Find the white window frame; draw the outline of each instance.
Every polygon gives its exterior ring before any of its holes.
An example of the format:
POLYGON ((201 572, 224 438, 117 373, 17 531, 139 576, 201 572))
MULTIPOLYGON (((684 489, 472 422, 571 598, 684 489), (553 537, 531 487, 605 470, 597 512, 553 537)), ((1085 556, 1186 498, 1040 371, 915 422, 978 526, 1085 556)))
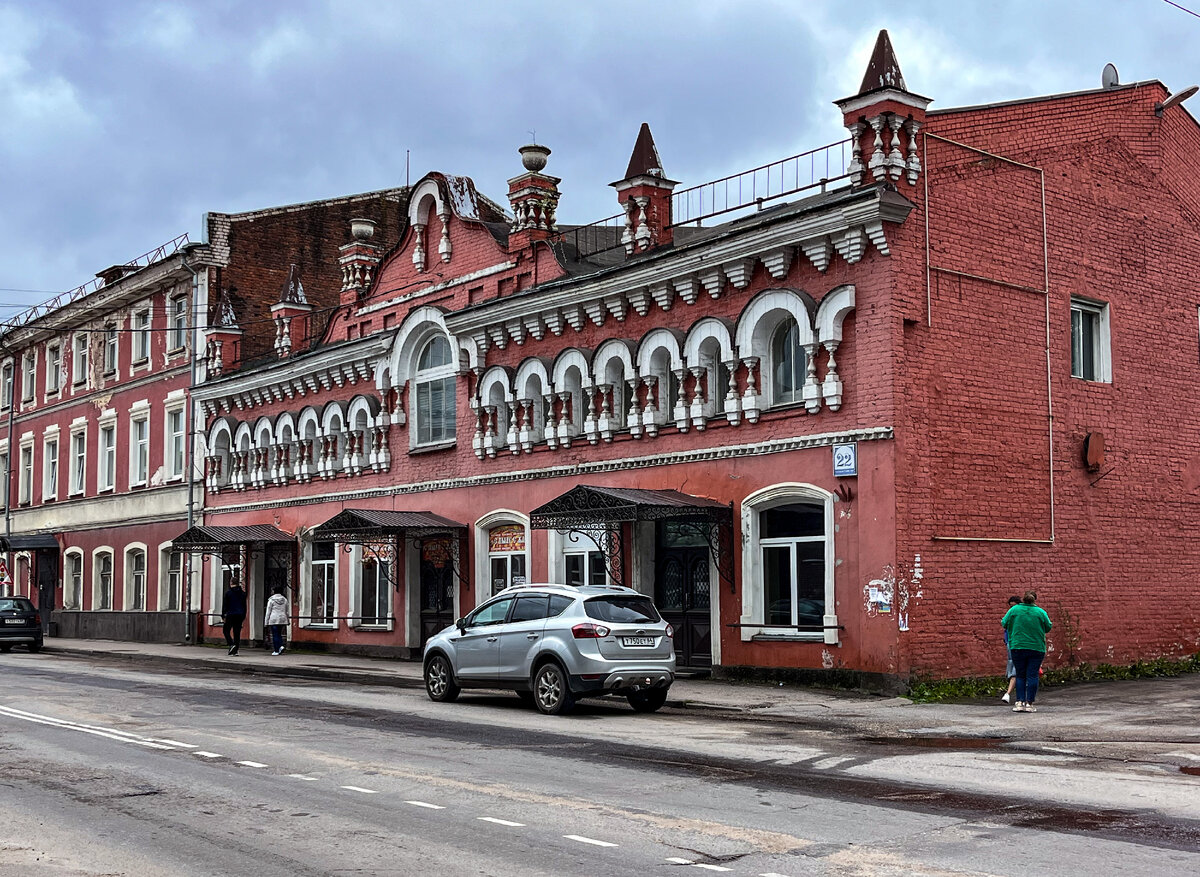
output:
POLYGON ((0 509, 4 509, 8 507, 10 498, 9 495, 11 488, 11 474, 9 471, 9 464, 10 458, 7 438, 0 443, 0 472, 4 477, 4 488, 0 492, 0 509))
POLYGON ((72 387, 84 386, 88 383, 90 338, 86 332, 80 332, 74 336, 72 344, 72 387))
POLYGON ((140 365, 148 362, 151 352, 151 324, 152 320, 151 311, 149 307, 135 311, 133 318, 133 326, 134 330, 131 356, 133 365, 140 365))
POLYGON ((60 472, 60 445, 58 428, 54 427, 43 436, 43 463, 42 502, 55 500, 58 498, 58 491, 60 472))
POLYGON ((1112 383, 1110 304, 1073 296, 1070 301, 1071 321, 1071 377, 1098 383, 1112 383), (1082 337, 1083 314, 1096 317, 1094 336, 1090 338, 1094 367, 1094 375, 1087 375, 1083 366, 1076 367, 1076 354, 1077 344, 1090 342, 1082 337), (1080 331, 1076 330, 1076 313, 1080 314, 1080 331))
POLYGON ((339 625, 338 597, 339 563, 341 553, 340 546, 333 542, 333 555, 331 560, 315 560, 314 549, 318 543, 308 543, 306 550, 308 561, 304 565, 310 573, 307 586, 302 593, 305 609, 301 618, 301 626, 316 629, 336 629, 339 625), (318 575, 324 576, 328 574, 332 575, 332 622, 313 619, 314 603, 312 599, 312 591, 318 575))
POLYGON ((530 581, 531 569, 531 532, 528 516, 512 509, 498 509, 483 516, 476 521, 474 526, 475 552, 475 604, 478 605, 493 596, 491 570, 491 561, 493 557, 509 557, 509 577, 511 581, 511 556, 523 554, 526 580, 526 584, 530 581), (498 553, 494 555, 490 552, 490 534, 493 529, 504 526, 521 526, 525 532, 524 551, 498 553))
POLYGON ((0 374, 0 409, 6 410, 12 406, 13 401, 15 366, 12 360, 6 360, 3 365, 0 374))
POLYGON ((185 294, 169 298, 169 352, 174 353, 181 351, 186 347, 187 341, 188 315, 189 306, 188 301, 188 296, 185 294))
POLYGON ((93 550, 92 557, 92 611, 114 611, 114 601, 115 597, 113 579, 115 572, 115 555, 111 546, 100 546, 93 550), (103 606, 105 591, 103 568, 103 561, 106 556, 108 560, 107 606, 103 606))
POLYGON ((150 462, 151 424, 149 404, 144 399, 130 407, 129 426, 129 459, 128 484, 130 488, 148 486, 150 474, 150 462))
POLYGON ((784 406, 803 402, 805 382, 807 377, 807 352, 800 340, 800 330, 795 320, 790 317, 781 321, 771 333, 768 360, 770 372, 770 405, 775 406, 784 406), (794 384, 789 395, 785 398, 782 391, 782 382, 777 379, 777 371, 782 365, 781 359, 786 352, 783 346, 787 343, 788 333, 795 333, 795 352, 799 360, 793 363, 792 378, 794 384))
POLYGON ((82 496, 86 490, 87 460, 87 428, 86 423, 78 426, 72 426, 70 433, 68 496, 82 496))
POLYGON ((123 610, 128 611, 148 611, 148 555, 145 543, 136 542, 127 544, 124 552, 123 575, 124 582, 123 595, 123 610), (137 557, 141 557, 140 584, 138 580, 139 573, 136 568, 136 561, 137 557), (140 588, 140 606, 137 599, 139 586, 140 588))
POLYGON ((83 602, 83 580, 85 573, 84 552, 78 548, 72 548, 64 552, 63 593, 64 610, 81 610, 83 602), (73 562, 78 564, 76 568, 72 569, 73 562))
POLYGON ((45 381, 45 395, 49 397, 58 395, 62 385, 62 356, 60 344, 56 343, 47 346, 47 369, 45 381))
POLYGON ((37 366, 37 353, 35 348, 25 352, 22 357, 22 403, 33 402, 35 398, 37 366))
POLYGON ((22 506, 32 505, 33 495, 34 447, 33 439, 22 439, 19 452, 18 490, 18 504, 22 506))
POLYGON ((107 322, 104 326, 103 374, 107 377, 114 376, 119 373, 119 328, 115 322, 107 322))
POLYGON ((157 607, 159 611, 182 611, 184 600, 183 590, 185 571, 183 554, 172 551, 172 543, 168 541, 159 545, 159 583, 157 607))
POLYGON ((836 562, 834 518, 834 494, 812 484, 800 483, 781 483, 758 490, 743 499, 741 509, 743 541, 741 590, 742 594, 741 637, 742 641, 777 639, 787 641, 807 641, 837 644, 839 640, 835 582, 836 562), (760 515, 766 510, 791 503, 805 503, 822 505, 824 512, 825 609, 823 633, 761 627, 766 623, 765 588, 762 559, 763 541, 760 537, 760 515))
POLYGON ((454 443, 457 438, 457 372, 453 344, 444 336, 439 334, 430 337, 422 344, 416 356, 410 406, 415 423, 411 429, 413 447, 419 448, 454 443), (445 415, 438 424, 437 437, 433 434, 432 413, 422 413, 423 396, 427 395, 432 409, 433 387, 439 385, 444 396, 448 396, 449 404, 443 403, 443 413, 449 412, 448 424, 445 415), (419 365, 431 346, 440 341, 448 346, 448 362, 423 368, 419 365))
MULTIPOLYGON (((395 560, 379 562, 372 552, 364 550, 361 545, 353 545, 350 554, 351 571, 350 606, 348 626, 367 631, 390 631, 394 629, 395 613, 391 570, 395 560), (365 606, 364 587, 368 563, 376 569, 374 575, 378 576, 381 567, 386 567, 385 580, 383 584, 383 592, 386 596, 386 611, 381 622, 366 622, 363 618, 365 606)), ((335 562, 337 550, 335 545, 335 562)))
POLYGON ((118 425, 115 417, 100 421, 98 436, 98 477, 97 492, 111 491, 115 489, 116 477, 116 453, 118 425), (105 443, 106 434, 111 436, 111 443, 105 443))
POLYGON ((185 411, 184 407, 182 403, 166 407, 164 421, 164 466, 168 480, 180 480, 185 476, 186 462, 187 434, 185 411), (178 431, 175 430, 172 422, 174 418, 178 418, 178 431))

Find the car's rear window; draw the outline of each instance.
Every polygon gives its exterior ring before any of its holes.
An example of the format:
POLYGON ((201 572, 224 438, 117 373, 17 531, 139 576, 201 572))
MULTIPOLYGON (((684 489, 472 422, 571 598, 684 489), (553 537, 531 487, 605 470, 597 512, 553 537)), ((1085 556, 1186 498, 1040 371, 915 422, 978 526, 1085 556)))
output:
POLYGON ((660 617, 651 600, 643 596, 604 596, 587 600, 584 604, 585 613, 591 618, 611 623, 642 623, 659 621, 660 617))
POLYGON ((0 611, 6 611, 33 612, 34 608, 31 602, 25 598, 19 598, 7 597, 5 598, 0 598, 0 611))

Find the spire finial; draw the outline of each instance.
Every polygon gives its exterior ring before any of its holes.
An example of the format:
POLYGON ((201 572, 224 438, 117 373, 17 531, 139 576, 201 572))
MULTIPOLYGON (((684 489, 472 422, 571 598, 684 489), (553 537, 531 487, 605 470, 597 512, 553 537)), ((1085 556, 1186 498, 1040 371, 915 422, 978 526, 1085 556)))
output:
POLYGON ((907 91, 902 74, 886 29, 882 29, 879 34, 858 94, 864 94, 884 88, 893 88, 903 91, 907 91))
POLYGON ((642 122, 626 173, 625 179, 631 179, 637 176, 664 176, 661 160, 657 151, 648 123, 642 122))

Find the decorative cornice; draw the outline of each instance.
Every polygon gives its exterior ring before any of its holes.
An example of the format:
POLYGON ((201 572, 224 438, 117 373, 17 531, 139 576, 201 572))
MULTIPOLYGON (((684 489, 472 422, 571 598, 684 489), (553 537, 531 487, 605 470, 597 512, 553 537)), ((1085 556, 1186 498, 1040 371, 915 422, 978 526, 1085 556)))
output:
POLYGON ((555 478, 574 478, 601 473, 638 470, 662 466, 777 454, 806 449, 830 446, 836 443, 893 440, 895 431, 890 425, 831 433, 824 433, 736 445, 730 445, 668 453, 465 477, 393 485, 381 488, 344 491, 278 501, 204 507, 205 515, 243 512, 430 492, 440 490, 468 488, 555 478))

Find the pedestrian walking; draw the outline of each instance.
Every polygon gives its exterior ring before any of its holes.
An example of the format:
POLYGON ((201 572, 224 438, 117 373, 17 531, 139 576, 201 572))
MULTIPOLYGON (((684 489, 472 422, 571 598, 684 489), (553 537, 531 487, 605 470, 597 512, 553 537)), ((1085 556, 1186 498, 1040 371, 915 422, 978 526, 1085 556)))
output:
MULTIPOLYGON (((1009 639, 1008 629, 1004 629, 1004 639, 1006 650, 1006 656, 1007 660, 1006 667, 1007 689, 1002 695, 1001 698, 1004 703, 1010 703, 1015 690, 1016 680, 1016 676, 1009 639)), ((1008 605, 1010 608, 1021 603, 1021 597, 1014 595, 1009 598, 1008 605)))
POLYGON ((229 647, 228 655, 237 655, 240 647, 243 626, 246 614, 246 594, 239 581, 235 579, 224 594, 222 604, 223 632, 226 643, 229 647))
POLYGON ((267 600, 264 625, 270 632, 273 648, 272 655, 277 656, 283 654, 285 647, 285 629, 289 622, 290 610, 289 604, 282 585, 278 585, 273 588, 272 596, 267 600))
POLYGON ((1041 665, 1046 653, 1046 634, 1052 629, 1052 624, 1046 612, 1036 605, 1037 595, 1034 590, 1025 591, 1022 602, 1010 607, 1001 622, 1006 632, 1014 666, 1016 702, 1012 710, 1016 712, 1034 712, 1041 665))

